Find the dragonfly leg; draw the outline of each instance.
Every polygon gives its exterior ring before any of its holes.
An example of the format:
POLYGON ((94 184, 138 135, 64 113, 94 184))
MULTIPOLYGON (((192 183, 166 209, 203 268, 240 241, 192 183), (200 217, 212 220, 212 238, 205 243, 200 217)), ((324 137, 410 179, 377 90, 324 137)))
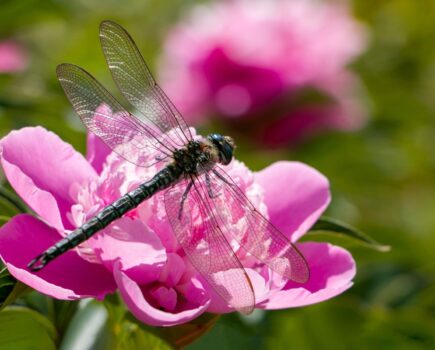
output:
POLYGON ((213 173, 220 179, 228 185, 232 187, 234 186, 234 184, 230 182, 218 172, 214 169, 212 169, 213 173))
POLYGON ((194 182, 193 183, 193 179, 187 186, 182 196, 181 200, 180 207, 178 215, 178 219, 181 220, 182 213, 185 201, 187 198, 188 194, 192 187, 194 182))
POLYGON ((213 190, 211 186, 211 182, 210 177, 208 173, 205 174, 206 184, 208 192, 210 198, 215 198, 219 196, 221 194, 219 193, 213 193, 213 190))
POLYGON ((155 160, 158 161, 162 161, 166 159, 167 158, 169 157, 165 154, 166 155, 159 155, 155 157, 155 160))

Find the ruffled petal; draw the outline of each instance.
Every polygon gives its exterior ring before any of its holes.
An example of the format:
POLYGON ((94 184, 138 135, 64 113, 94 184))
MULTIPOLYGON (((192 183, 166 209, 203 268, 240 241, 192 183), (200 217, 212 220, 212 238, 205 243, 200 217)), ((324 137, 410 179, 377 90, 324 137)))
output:
POLYGON ((84 260, 74 251, 70 251, 57 258, 39 272, 32 272, 27 269, 27 264, 38 255, 62 237, 58 232, 33 216, 26 214, 20 214, 11 219, 8 223, 0 228, 0 255, 2 260, 6 265, 9 271, 15 278, 42 293, 58 299, 70 300, 88 297, 95 297, 102 300, 106 294, 115 292, 116 285, 112 276, 102 265, 90 263, 84 260))
POLYGON ((109 227, 89 240, 88 244, 106 267, 106 268, 113 271, 113 264, 117 261, 119 261, 124 271, 138 283, 144 284, 157 279, 167 259, 165 250, 159 238, 151 231, 147 227, 144 223, 138 220, 133 220, 127 217, 122 217, 109 227))
POLYGON ((268 299, 259 305, 260 308, 269 309, 281 309, 293 307, 298 307, 317 303, 339 295, 352 286, 352 280, 356 273, 356 265, 350 253, 343 248, 326 243, 320 243, 309 242, 298 244, 298 247, 304 255, 310 268, 310 278, 308 282, 302 285, 292 282, 288 282, 283 289, 271 292, 268 299))
POLYGON ((59 209, 58 203, 55 198, 50 192, 39 189, 31 178, 24 173, 22 171, 19 167, 9 162, 3 158, 1 158, 1 163, 7 178, 10 179, 12 185, 20 197, 24 199, 27 204, 46 221, 49 225, 58 229, 58 230, 62 230, 64 226, 62 220, 62 216, 59 209))
POLYGON ((102 170, 107 157, 111 153, 111 149, 98 137, 94 134, 90 132, 87 137, 87 147, 86 158, 96 171, 99 175, 102 170))
POLYGON ((71 230, 72 226, 66 216, 73 203, 70 194, 71 184, 79 183, 97 176, 95 171, 82 155, 74 150, 72 146, 62 141, 57 135, 40 127, 28 127, 17 131, 13 131, 1 140, 1 162, 7 178, 11 185, 30 207, 48 222, 59 229, 59 212, 64 227, 71 230), (54 206, 53 198, 57 202, 58 211, 54 206))
MULTIPOLYGON (((127 274, 117 268, 118 264, 115 265, 114 275, 121 295, 124 301, 134 316, 139 320, 151 326, 170 326, 185 323, 199 316, 206 311, 209 301, 199 302, 195 304, 191 303, 183 307, 182 311, 172 312, 161 310, 152 305, 148 299, 144 295, 142 288, 148 288, 146 287, 142 287, 136 282, 127 276, 127 274)), ((195 289, 201 289, 202 287, 198 285, 195 289)), ((162 293, 158 296, 162 298, 162 293)), ((167 296, 171 297, 170 292, 167 296)), ((167 303, 171 302, 168 298, 167 303)), ((197 301, 201 301, 200 297, 197 301)), ((205 290, 201 293, 204 294, 205 290)))
POLYGON ((256 181, 264 188, 265 194, 265 203, 268 209, 269 219, 274 225, 284 233, 293 241, 299 239, 316 221, 327 207, 330 201, 329 183, 326 177, 310 166, 297 162, 280 161, 275 163, 259 172, 255 176, 256 181))
POLYGON ((165 265, 160 274, 159 281, 164 283, 168 286, 172 287, 178 284, 185 273, 186 269, 186 265, 184 261, 178 254, 174 253, 167 253, 167 261, 165 265))

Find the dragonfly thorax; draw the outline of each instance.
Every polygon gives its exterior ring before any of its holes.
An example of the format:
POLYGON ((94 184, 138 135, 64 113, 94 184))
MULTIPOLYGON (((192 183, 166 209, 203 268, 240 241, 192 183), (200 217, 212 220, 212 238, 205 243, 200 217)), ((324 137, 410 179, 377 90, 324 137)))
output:
POLYGON ((183 173, 188 174, 198 174, 198 169, 200 164, 205 164, 210 163, 211 159, 208 152, 204 152, 204 147, 201 141, 191 140, 186 146, 174 152, 173 156, 175 164, 183 173))
POLYGON ((233 140, 229 137, 218 134, 211 134, 200 140, 192 140, 184 147, 174 152, 173 157, 176 165, 184 174, 197 174, 208 170, 213 167, 217 162, 227 166, 232 160, 235 146, 233 140))

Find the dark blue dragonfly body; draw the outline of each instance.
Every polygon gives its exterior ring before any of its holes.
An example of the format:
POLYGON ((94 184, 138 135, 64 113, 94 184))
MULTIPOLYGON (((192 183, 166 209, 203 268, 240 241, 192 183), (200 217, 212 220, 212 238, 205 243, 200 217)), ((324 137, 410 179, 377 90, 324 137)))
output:
POLYGON ((126 99, 142 114, 142 118, 133 115, 125 110, 109 92, 88 73, 79 67, 69 64, 59 65, 57 69, 58 78, 69 100, 88 130, 100 137, 112 150, 128 161, 140 166, 147 166, 161 162, 165 165, 154 177, 106 207, 95 216, 30 262, 29 269, 36 272, 61 254, 77 246, 158 192, 164 190, 164 202, 167 216, 180 245, 190 262, 216 292, 233 308, 244 313, 250 313, 255 305, 255 296, 251 282, 229 241, 235 239, 241 247, 284 277, 303 284, 309 277, 309 270, 304 258, 295 246, 256 209, 221 166, 229 164, 233 158, 234 144, 232 138, 213 133, 205 138, 193 138, 188 127, 178 111, 156 83, 131 37, 122 27, 112 21, 104 21, 100 27, 100 38, 105 56, 114 79, 126 99), (219 195, 232 199, 234 211, 245 221, 250 234, 242 237, 237 228, 226 220, 227 207, 216 199, 219 195), (200 239, 194 236, 199 224, 202 233, 200 239), (151 159, 146 155, 152 152, 159 155, 151 159))

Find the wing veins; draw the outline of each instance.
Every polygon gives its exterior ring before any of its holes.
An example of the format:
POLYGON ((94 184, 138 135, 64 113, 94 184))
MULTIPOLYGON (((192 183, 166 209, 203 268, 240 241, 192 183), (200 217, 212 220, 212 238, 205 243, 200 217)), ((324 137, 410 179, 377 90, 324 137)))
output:
POLYGON ((124 95, 143 115, 164 132, 175 129, 180 142, 178 145, 183 145, 193 138, 189 129, 179 113, 157 84, 143 58, 134 41, 125 29, 113 22, 109 21, 103 21, 100 27, 100 38, 105 56, 114 79, 119 88, 124 95), (153 101, 158 104, 159 109, 149 109, 149 101, 153 101), (126 79, 116 71, 123 73, 129 77, 129 84, 126 85, 126 79), (142 76, 146 79, 137 79, 142 76), (136 95, 134 99, 132 95, 136 95))
POLYGON ((204 199, 204 189, 201 178, 195 177, 192 188, 185 203, 185 208, 181 219, 177 219, 180 199, 185 190, 185 186, 178 184, 167 191, 165 195, 165 203, 167 214, 179 242, 192 264, 219 296, 239 311, 245 313, 251 313, 255 304, 255 297, 252 284, 246 272, 226 239, 218 228, 215 218, 209 215, 208 206, 204 199), (193 224, 193 219, 198 220, 193 224))
MULTIPOLYGON (((174 150, 160 140, 157 134, 133 115, 125 110, 117 100, 90 74, 80 67, 70 64, 62 64, 57 67, 58 78, 67 96, 75 110, 89 130, 93 132, 98 136, 111 148, 119 154, 119 153, 115 148, 119 146, 125 146, 135 140, 131 131, 134 130, 139 135, 143 135, 144 144, 142 149, 149 147, 163 153, 162 149, 156 147, 157 143, 170 153, 163 152, 166 156, 170 156, 174 150), (105 127, 110 128, 113 133, 108 134, 102 129, 95 124, 95 116, 100 116, 105 127), (98 106, 105 105, 111 109, 112 116, 98 111, 98 106), (117 134, 115 130, 129 130, 130 134, 117 134), (111 136, 118 136, 118 144, 112 144, 111 136), (104 120, 109 121, 108 125, 104 120)), ((120 154, 124 158, 129 161, 135 162, 129 158, 128 154, 120 154)))
MULTIPOLYGON (((229 226, 228 222, 221 217, 220 219, 223 224, 228 227, 224 228, 242 245, 242 249, 244 249, 266 264, 273 270, 293 281, 304 283, 309 279, 309 270, 307 262, 297 247, 280 231, 256 209, 252 203, 241 190, 230 176, 220 167, 216 166, 211 172, 210 176, 214 176, 215 181, 222 181, 224 188, 229 188, 231 192, 226 193, 240 203, 240 210, 244 210, 244 218, 249 227, 251 232, 249 237, 251 246, 242 244, 244 243, 233 231, 229 226), (262 249, 260 243, 265 243, 265 238, 269 239, 271 246, 279 249, 279 251, 273 253, 274 257, 263 257, 268 248, 262 249), (282 261, 278 261, 283 258, 288 259, 290 271, 284 269, 282 261), (296 274, 292 271, 296 269, 296 274), (263 227, 263 231, 259 230, 263 227), (266 231, 269 234, 265 235, 266 231)), ((218 208, 215 200, 211 199, 215 208, 217 215, 222 216, 222 208, 218 208)))

